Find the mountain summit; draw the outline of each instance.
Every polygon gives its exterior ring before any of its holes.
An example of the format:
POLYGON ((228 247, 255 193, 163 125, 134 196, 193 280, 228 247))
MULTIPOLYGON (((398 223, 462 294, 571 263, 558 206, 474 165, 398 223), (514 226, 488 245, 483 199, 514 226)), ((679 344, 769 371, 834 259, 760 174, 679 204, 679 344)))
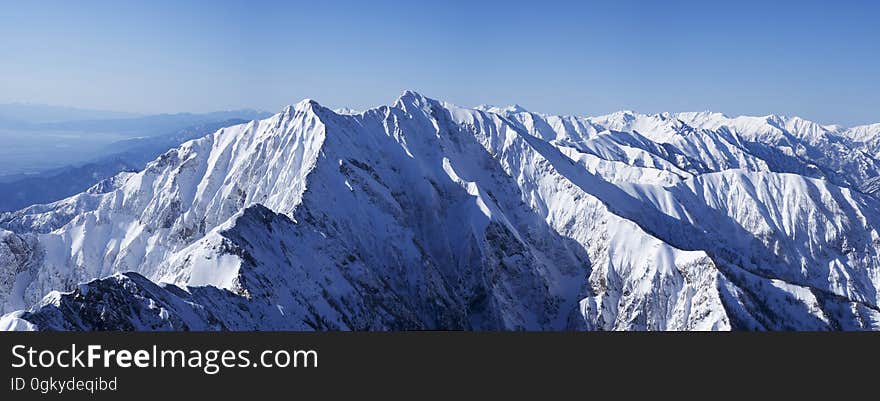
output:
POLYGON ((406 329, 542 330, 773 330, 880 329, 880 234, 880 204, 876 191, 880 166, 877 133, 865 128, 826 127, 797 118, 728 117, 715 113, 668 113, 653 115, 623 112, 597 117, 554 116, 528 112, 520 107, 464 109, 407 90, 393 104, 356 113, 338 113, 308 99, 264 120, 224 128, 164 153, 140 172, 119 176, 109 184, 52 204, 35 206, 0 216, 0 301, 5 312, 0 328, 55 330, 383 330, 406 329))

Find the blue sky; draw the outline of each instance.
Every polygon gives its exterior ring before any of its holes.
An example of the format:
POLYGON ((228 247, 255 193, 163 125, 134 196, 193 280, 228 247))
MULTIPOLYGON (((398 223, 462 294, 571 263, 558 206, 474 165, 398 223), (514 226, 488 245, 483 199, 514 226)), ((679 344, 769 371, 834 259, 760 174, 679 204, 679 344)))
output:
POLYGON ((639 1, 568 2, 564 1, 441 1, 277 2, 273 1, 27 2, 0 0, 0 102, 28 102, 138 112, 204 111, 247 107, 274 111, 308 96, 326 105, 360 108, 389 103, 404 89, 414 89, 428 96, 463 105, 518 103, 533 111, 589 115, 629 109, 643 112, 711 110, 734 114, 791 114, 827 123, 855 124, 880 121, 880 2, 868 1, 639 1))

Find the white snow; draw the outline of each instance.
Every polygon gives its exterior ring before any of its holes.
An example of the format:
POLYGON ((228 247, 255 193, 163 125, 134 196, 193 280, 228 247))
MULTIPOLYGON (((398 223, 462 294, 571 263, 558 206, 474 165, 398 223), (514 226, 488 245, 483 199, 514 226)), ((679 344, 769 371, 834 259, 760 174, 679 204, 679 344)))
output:
POLYGON ((37 327, 31 323, 19 317, 23 313, 19 311, 0 316, 0 331, 36 331, 37 327))
POLYGON ((358 328, 346 313, 373 317, 365 327, 386 327, 389 323, 362 299, 365 287, 403 301, 390 307, 402 316, 417 315, 428 328, 448 323, 423 306, 437 302, 458 305, 474 287, 487 292, 494 306, 467 317, 475 328, 497 317, 497 328, 643 330, 674 330, 878 328, 877 304, 880 297, 880 202, 863 191, 880 170, 877 125, 849 129, 785 116, 731 117, 712 112, 644 114, 626 111, 595 117, 559 116, 532 113, 519 106, 463 108, 406 91, 394 104, 363 111, 333 111, 307 99, 269 118, 224 129, 172 149, 104 194, 83 194, 49 205, 29 208, 10 217, 20 232, 0 231, 0 260, 7 288, 0 288, 4 312, 35 304, 47 293, 118 272, 135 271, 152 280, 193 287, 218 287, 254 299, 261 293, 279 328, 316 310, 329 327, 358 328), (259 204, 277 216, 252 208, 259 204), (768 313, 786 319, 769 322, 768 313))

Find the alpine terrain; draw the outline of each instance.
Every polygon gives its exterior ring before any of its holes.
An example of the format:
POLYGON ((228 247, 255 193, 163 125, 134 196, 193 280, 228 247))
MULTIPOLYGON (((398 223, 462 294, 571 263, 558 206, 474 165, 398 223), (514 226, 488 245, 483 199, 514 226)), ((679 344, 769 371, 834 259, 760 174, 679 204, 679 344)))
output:
POLYGON ((822 125, 792 116, 730 117, 716 113, 667 113, 648 115, 625 111, 598 117, 555 116, 529 112, 519 106, 462 108, 408 91, 392 104, 360 112, 332 110, 307 99, 265 119, 227 127, 164 152, 139 172, 123 172, 69 198, 0 214, 0 330, 393 330, 426 329, 507 330, 880 330, 880 124, 848 128, 822 125))

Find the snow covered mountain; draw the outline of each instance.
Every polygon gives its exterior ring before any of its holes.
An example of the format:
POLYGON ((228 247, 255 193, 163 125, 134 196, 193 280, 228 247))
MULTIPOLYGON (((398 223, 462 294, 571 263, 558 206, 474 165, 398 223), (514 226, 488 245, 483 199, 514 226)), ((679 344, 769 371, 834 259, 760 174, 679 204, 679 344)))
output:
POLYGON ((878 192, 880 130, 875 125, 848 129, 780 116, 730 118, 717 113, 642 114, 623 112, 597 117, 552 116, 529 112, 520 106, 461 108, 407 91, 394 104, 364 111, 338 113, 307 99, 267 119, 229 127, 166 152, 140 172, 120 175, 83 193, 55 203, 28 207, 0 218, 0 299, 4 311, 0 329, 88 330, 101 329, 168 330, 255 329, 338 330, 438 329, 617 330, 876 330, 880 329, 880 203, 878 192))

